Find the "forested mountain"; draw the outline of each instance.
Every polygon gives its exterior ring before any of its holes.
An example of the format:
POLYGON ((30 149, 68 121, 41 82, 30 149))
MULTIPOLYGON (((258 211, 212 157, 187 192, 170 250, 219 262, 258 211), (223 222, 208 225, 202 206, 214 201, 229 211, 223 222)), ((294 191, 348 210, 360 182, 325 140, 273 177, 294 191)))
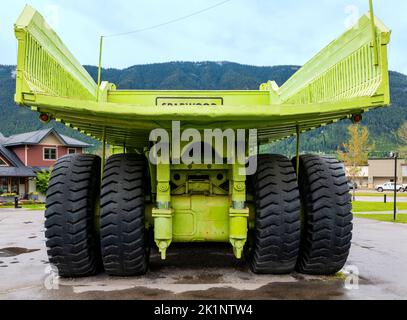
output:
MULTIPOLYGON (((270 80, 275 80, 280 86, 300 67, 296 66, 259 67, 226 62, 173 62, 157 64, 140 65, 121 70, 115 69, 103 69, 103 79, 115 83, 119 89, 187 89, 210 90, 223 89, 227 90, 240 89, 258 89, 260 84, 270 80)), ((396 72, 391 72, 390 76, 392 99, 392 107, 372 111, 365 115, 363 123, 369 127, 371 138, 375 143, 377 151, 388 151, 397 147, 400 143, 396 136, 396 132, 407 118, 407 76, 396 72)), ((40 129, 45 126, 39 122, 37 115, 26 109, 17 107, 13 102, 13 96, 15 91, 14 66, 0 66, 0 131, 5 135, 40 129)), ((347 127, 351 122, 344 121, 337 124, 311 132, 303 136, 302 149, 311 152, 324 152, 333 153, 347 139, 347 127)), ((273 146, 272 150, 276 152, 290 153, 294 151, 295 145, 291 139, 273 146)), ((80 134, 54 122, 46 126, 56 126, 57 130, 64 134, 79 138, 80 134)), ((90 66, 84 66, 95 79, 98 68, 90 66)), ((86 141, 90 140, 86 137, 82 137, 86 141)))

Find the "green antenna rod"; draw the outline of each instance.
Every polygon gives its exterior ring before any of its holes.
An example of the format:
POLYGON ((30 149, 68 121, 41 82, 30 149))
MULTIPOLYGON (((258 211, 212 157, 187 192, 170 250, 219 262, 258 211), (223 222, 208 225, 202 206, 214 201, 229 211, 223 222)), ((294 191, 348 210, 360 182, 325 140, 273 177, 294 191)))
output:
POLYGON ((99 60, 98 73, 98 85, 96 97, 97 97, 97 101, 99 101, 100 88, 101 84, 102 65, 102 60, 103 46, 103 42, 104 36, 101 36, 100 39, 99 60))
POLYGON ((377 37, 376 31, 375 20, 373 5, 373 0, 369 0, 370 15, 372 32, 373 41, 374 57, 374 62, 377 67, 379 64, 378 54, 377 37))

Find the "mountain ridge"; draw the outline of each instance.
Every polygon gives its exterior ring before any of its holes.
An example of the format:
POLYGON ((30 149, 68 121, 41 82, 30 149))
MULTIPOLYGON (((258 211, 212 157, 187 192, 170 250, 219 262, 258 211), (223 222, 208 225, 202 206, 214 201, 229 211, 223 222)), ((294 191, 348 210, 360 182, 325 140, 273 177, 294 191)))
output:
MULTIPOLYGON (((114 83, 121 89, 182 90, 258 90, 260 84, 273 79, 280 86, 292 76, 300 67, 295 65, 279 66, 250 66, 227 61, 179 62, 174 62, 137 65, 122 69, 103 68, 102 79, 114 83)), ((390 71, 390 78, 392 107, 373 110, 364 115, 363 125, 368 126, 371 136, 371 140, 375 142, 378 151, 384 152, 398 148, 401 144, 397 136, 396 132, 407 118, 407 76, 398 72, 390 71)), ((15 90, 15 66, 8 66, 0 65, 0 130, 4 135, 8 135, 50 127, 54 127, 63 134, 81 139, 86 142, 92 142, 92 140, 64 126, 53 122, 47 125, 43 125, 36 114, 27 109, 17 107, 14 103, 13 98, 15 90)), ((323 152, 332 153, 336 151, 347 138, 347 127, 351 121, 342 121, 337 124, 326 127, 304 134, 302 141, 302 149, 309 152, 323 152)), ((273 146, 270 150, 275 152, 292 154, 295 148, 295 144, 291 138, 273 146)), ((97 67, 85 65, 85 68, 93 78, 97 79, 97 67)))

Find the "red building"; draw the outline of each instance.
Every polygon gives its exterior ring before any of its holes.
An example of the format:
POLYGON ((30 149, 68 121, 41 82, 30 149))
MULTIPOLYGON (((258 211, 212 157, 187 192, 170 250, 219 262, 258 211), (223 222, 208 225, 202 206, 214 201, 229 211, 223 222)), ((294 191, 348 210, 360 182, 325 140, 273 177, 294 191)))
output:
POLYGON ((58 159, 68 154, 81 154, 85 148, 91 147, 90 145, 75 139, 60 134, 53 129, 48 129, 44 130, 32 132, 6 137, 0 134, 0 195, 6 193, 14 193, 23 196, 35 191, 35 183, 34 178, 37 172, 52 167, 58 159))

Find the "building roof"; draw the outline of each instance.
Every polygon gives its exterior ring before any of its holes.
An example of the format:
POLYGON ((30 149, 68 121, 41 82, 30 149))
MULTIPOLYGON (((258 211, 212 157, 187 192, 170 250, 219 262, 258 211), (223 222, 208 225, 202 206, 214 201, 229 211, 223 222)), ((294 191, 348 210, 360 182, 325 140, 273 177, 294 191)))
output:
POLYGON ((23 167, 25 166, 22 162, 13 152, 6 148, 1 144, 0 145, 0 155, 2 158, 6 158, 4 159, 12 165, 10 166, 17 167, 23 167))
POLYGON ((0 167, 0 176, 13 177, 35 177, 36 175, 34 169, 30 167, 26 167, 18 157, 11 151, 6 148, 0 143, 0 156, 8 162, 12 166, 8 167, 0 167))
POLYGON ((0 176, 11 177, 35 177, 36 175, 34 171, 31 167, 0 167, 0 176))
POLYGON ((60 135, 60 137, 64 140, 65 144, 65 146, 70 147, 78 147, 87 148, 91 147, 91 145, 78 140, 64 135, 60 135))
POLYGON ((24 145, 35 145, 40 144, 42 140, 52 133, 60 140, 63 145, 67 147, 86 148, 92 146, 84 142, 59 134, 54 128, 47 129, 15 135, 8 137, 0 136, 0 142, 3 146, 8 147, 24 145))
POLYGON ((0 176, 11 177, 35 177, 37 171, 41 171, 43 168, 26 166, 13 151, 8 148, 9 147, 24 145, 35 145, 40 143, 45 138, 52 133, 67 147, 86 148, 90 146, 90 145, 74 139, 59 134, 53 129, 46 129, 48 130, 43 130, 32 132, 16 135, 9 137, 5 137, 0 133, 0 157, 6 161, 11 166, 0 167, 0 176))

